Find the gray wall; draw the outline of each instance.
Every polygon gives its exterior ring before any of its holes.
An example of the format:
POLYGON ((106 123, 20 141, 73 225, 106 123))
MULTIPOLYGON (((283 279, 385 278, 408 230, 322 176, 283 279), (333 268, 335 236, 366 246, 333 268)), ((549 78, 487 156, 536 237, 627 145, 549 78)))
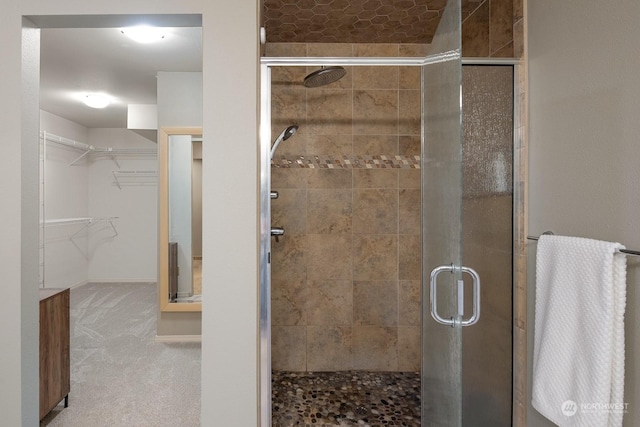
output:
POLYGON ((157 72, 158 127, 198 127, 202 126, 202 101, 203 97, 202 88, 202 72, 157 72))
MULTIPOLYGON (((530 123, 529 204, 529 234, 537 234, 550 229, 559 234, 572 235, 621 242, 631 249, 640 249, 640 144, 637 139, 640 134, 640 80, 636 72, 640 67, 640 28, 637 24, 640 16, 640 4, 635 0, 622 0, 612 3, 589 0, 535 0, 528 3, 530 123)), ((629 402, 629 412, 625 417, 625 426, 632 426, 640 417, 640 265, 638 258, 628 257, 628 288, 626 318, 626 379, 625 402, 629 402)), ((531 370, 531 339, 533 335, 533 304, 535 245, 531 243, 528 267, 529 311, 529 370, 531 370)), ((528 412, 528 427, 553 426, 529 405, 528 412)))

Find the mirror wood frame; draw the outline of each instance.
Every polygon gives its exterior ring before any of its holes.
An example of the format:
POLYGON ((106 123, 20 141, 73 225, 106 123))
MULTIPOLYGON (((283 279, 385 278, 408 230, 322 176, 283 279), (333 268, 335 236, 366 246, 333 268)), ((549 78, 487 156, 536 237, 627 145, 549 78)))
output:
POLYGON ((173 135, 181 135, 202 136, 202 127, 161 127, 158 131, 158 271, 159 299, 160 311, 165 312, 202 312, 202 302, 189 303, 169 302, 169 256, 168 252, 169 234, 169 192, 168 169, 168 147, 169 137, 173 135))

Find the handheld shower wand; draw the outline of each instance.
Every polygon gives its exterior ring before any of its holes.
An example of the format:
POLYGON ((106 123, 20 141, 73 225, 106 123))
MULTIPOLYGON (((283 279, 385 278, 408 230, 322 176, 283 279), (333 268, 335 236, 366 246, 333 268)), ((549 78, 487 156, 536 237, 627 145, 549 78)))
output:
POLYGON ((275 153, 277 148, 281 142, 290 138, 298 130, 298 126, 296 125, 292 125, 283 130, 282 132, 276 139, 273 144, 271 148, 270 157, 272 160, 275 153))

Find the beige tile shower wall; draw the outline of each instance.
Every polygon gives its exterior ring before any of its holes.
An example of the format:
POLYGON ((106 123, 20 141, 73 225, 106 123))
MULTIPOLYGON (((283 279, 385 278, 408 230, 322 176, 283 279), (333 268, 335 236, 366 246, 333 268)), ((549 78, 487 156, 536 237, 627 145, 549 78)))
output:
MULTIPOLYGON (((420 170, 408 168, 339 168, 333 169, 272 167, 272 187, 281 196, 272 202, 272 225, 285 227, 286 233, 278 242, 272 240, 272 367, 278 370, 307 371, 362 370, 397 371, 418 371, 420 363, 420 170)), ((272 135, 276 136, 286 127, 294 123, 300 126, 298 133, 280 145, 275 159, 318 155, 329 156, 420 155, 420 69, 393 67, 351 67, 343 80, 321 88, 307 89, 302 83, 305 76, 315 68, 293 68, 275 68, 272 72, 272 135)), ((416 56, 425 54, 422 46, 389 44, 269 44, 267 56, 416 56)))
POLYGON ((479 0, 463 2, 462 19, 462 49, 463 57, 487 57, 510 58, 522 58, 524 49, 523 24, 523 0, 479 0))

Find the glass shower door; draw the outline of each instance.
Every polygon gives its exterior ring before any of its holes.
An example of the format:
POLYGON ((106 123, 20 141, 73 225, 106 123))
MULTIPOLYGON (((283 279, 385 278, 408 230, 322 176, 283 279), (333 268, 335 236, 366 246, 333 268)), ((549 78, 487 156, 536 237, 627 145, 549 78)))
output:
POLYGON ((462 278, 461 221, 462 217, 461 120, 461 25, 460 0, 450 0, 444 12, 431 46, 430 56, 452 53, 450 59, 423 66, 422 103, 423 107, 422 190, 422 270, 422 371, 422 425, 454 427, 462 425, 462 326, 458 295, 462 278), (430 286, 432 271, 440 266, 442 274, 437 274, 435 286, 430 286), (436 321, 438 317, 451 320, 452 325, 448 326, 436 321), (436 306, 437 313, 432 315, 430 303, 436 306))

